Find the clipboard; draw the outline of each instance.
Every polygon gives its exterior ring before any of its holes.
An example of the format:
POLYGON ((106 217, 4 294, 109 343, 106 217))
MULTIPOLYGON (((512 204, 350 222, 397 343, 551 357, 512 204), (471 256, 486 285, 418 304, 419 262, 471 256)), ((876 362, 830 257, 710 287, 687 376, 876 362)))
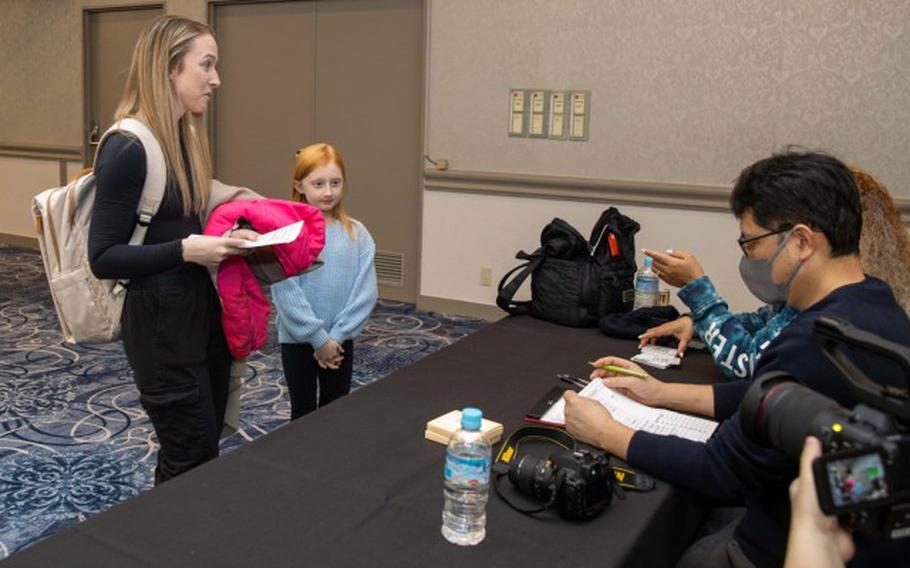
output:
POLYGON ((570 388, 561 386, 556 386, 548 390, 532 407, 524 416, 524 421, 530 423, 562 428, 564 424, 550 422, 540 419, 557 401, 561 399, 565 390, 575 390, 570 388))

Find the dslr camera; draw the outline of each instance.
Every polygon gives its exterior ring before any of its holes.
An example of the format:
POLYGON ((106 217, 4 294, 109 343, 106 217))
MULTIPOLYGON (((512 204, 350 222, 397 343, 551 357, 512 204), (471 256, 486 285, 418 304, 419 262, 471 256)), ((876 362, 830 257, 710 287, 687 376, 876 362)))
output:
POLYGON ((545 503, 541 511, 555 506, 558 513, 566 519, 589 519, 601 512, 612 501, 614 476, 607 454, 579 449, 573 453, 566 452, 555 454, 548 458, 541 458, 531 455, 525 455, 509 464, 508 478, 520 492, 545 503))
POLYGON ((848 410, 830 399, 798 383, 785 373, 773 372, 758 377, 750 387, 740 407, 742 425, 746 434, 756 442, 781 449, 795 460, 799 459, 805 437, 811 435, 821 439, 824 453, 812 463, 820 508, 828 515, 838 515, 842 524, 862 533, 890 540, 910 537, 910 397, 907 390, 875 383, 846 356, 841 345, 874 354, 900 365, 906 377, 910 378, 910 349, 856 328, 846 322, 833 318, 819 318, 814 325, 814 340, 834 366, 861 403, 848 410))

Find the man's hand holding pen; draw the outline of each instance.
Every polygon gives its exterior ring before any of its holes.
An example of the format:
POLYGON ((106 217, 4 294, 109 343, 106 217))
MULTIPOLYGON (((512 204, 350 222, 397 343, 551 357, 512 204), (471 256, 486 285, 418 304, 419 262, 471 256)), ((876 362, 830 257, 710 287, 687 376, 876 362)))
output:
MULTIPOLYGON (((615 455, 621 459, 625 459, 630 441, 634 431, 615 420, 607 409, 599 402, 591 398, 581 396, 573 390, 567 390, 562 394, 565 404, 564 413, 566 430, 580 441, 599 447, 615 455)), ((598 378, 592 374, 592 378, 587 380, 567 375, 557 375, 562 382, 574 387, 587 386, 591 380, 598 378)), ((642 378, 628 377, 623 377, 634 381, 645 382, 642 378)))
POLYGON ((654 378, 633 362, 617 357, 608 356, 599 359, 591 364, 596 367, 590 376, 591 380, 598 378, 602 379, 605 386, 612 388, 638 402, 651 406, 661 406, 662 394, 664 383, 654 378))

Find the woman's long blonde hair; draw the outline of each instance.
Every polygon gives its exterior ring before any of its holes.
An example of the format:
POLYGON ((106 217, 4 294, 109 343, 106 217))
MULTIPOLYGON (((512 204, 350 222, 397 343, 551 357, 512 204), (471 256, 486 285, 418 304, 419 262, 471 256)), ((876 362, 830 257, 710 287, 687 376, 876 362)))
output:
POLYGON ((855 166, 849 167, 859 188, 862 210, 862 230, 860 244, 860 250, 864 270, 867 274, 882 279, 890 285, 898 302, 906 312, 910 313, 910 241, 900 213, 885 187, 876 181, 870 174, 855 166))
MULTIPOLYGON (((314 169, 333 163, 338 166, 344 180, 344 184, 341 197, 338 202, 330 211, 331 217, 342 222, 344 228, 352 239, 356 239, 351 218, 345 212, 342 205, 344 196, 347 189, 347 177, 343 158, 340 152, 332 145, 325 143, 317 143, 299 149, 296 154, 293 178, 294 182, 302 182, 314 169)), ((307 203, 305 196, 296 190, 292 183, 290 200, 307 203)))
POLYGON ((114 116, 115 121, 142 112, 146 123, 160 144, 171 175, 177 183, 185 214, 198 213, 204 210, 209 195, 212 172, 212 161, 207 132, 205 115, 195 115, 187 110, 176 124, 173 119, 175 113, 170 77, 171 72, 182 70, 183 60, 190 47, 192 40, 203 35, 215 35, 207 25, 188 19, 174 16, 161 16, 152 21, 142 32, 135 46, 123 95, 114 116), (185 147, 189 163, 189 173, 184 164, 181 147, 181 138, 185 147))

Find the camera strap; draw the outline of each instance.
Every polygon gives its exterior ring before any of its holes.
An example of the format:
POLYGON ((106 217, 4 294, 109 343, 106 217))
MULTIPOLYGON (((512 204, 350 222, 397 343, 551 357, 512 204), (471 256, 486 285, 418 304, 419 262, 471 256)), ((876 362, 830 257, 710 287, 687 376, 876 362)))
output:
MULTIPOLYGON (((499 476, 507 474, 511 462, 517 455, 519 443, 526 440, 543 440, 554 443, 570 453, 577 450, 577 440, 570 434, 563 429, 536 425, 521 427, 512 432, 503 443, 498 453, 492 470, 499 476)), ((656 486, 654 479, 647 475, 636 471, 626 466, 619 466, 611 464, 616 482, 625 490, 640 492, 647 492, 653 490, 656 486)), ((498 491, 494 483, 494 488, 498 491)))
POLYGON ((519 444, 525 440, 531 439, 542 440, 554 443, 570 453, 576 450, 577 442, 575 438, 561 429, 543 426, 525 426, 517 429, 509 435, 503 443, 497 455, 494 466, 494 471, 498 465, 503 464, 507 473, 510 462, 516 457, 519 444))

